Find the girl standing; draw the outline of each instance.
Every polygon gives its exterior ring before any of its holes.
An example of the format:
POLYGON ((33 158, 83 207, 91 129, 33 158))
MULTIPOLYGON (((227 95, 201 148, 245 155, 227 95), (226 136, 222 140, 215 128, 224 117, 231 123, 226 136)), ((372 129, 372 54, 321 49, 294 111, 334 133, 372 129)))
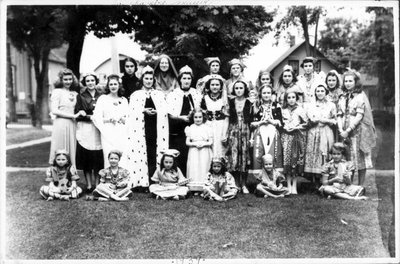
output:
POLYGON ((211 128, 205 124, 207 119, 205 113, 202 112, 201 109, 197 108, 192 112, 191 116, 191 120, 193 124, 185 129, 186 137, 186 143, 189 148, 188 154, 187 167, 187 173, 186 175, 190 182, 188 185, 191 191, 201 191, 206 181, 206 177, 209 166, 211 161, 212 153, 211 147, 213 144, 213 138, 211 128))
POLYGON ((165 96, 172 91, 179 88, 178 77, 178 75, 175 67, 173 63, 171 58, 168 55, 162 54, 156 62, 154 70, 155 88, 155 89, 159 90, 163 92, 165 96))
MULTIPOLYGON (((225 85, 227 89, 227 95, 232 98, 233 89, 233 85, 239 80, 245 81, 243 74, 243 73, 245 66, 239 59, 232 59, 232 60, 228 62, 230 69, 230 78, 226 81, 225 85)), ((247 86, 251 86, 248 81, 246 81, 247 85, 247 86)), ((250 91, 251 87, 249 87, 250 91)))
POLYGON ((284 103, 282 112, 283 122, 282 144, 283 148, 283 159, 284 173, 287 179, 289 192, 292 194, 297 194, 297 176, 302 176, 304 169, 304 157, 306 138, 305 130, 308 123, 308 119, 304 110, 301 106, 298 105, 299 96, 295 91, 290 91, 284 94, 284 103))
MULTIPOLYGON (((293 91, 297 93, 302 96, 303 96, 303 92, 297 84, 297 78, 292 66, 288 65, 285 65, 281 74, 278 81, 278 85, 276 89, 275 88, 276 98, 277 102, 281 105, 283 105, 284 97, 285 93, 289 91, 293 91)), ((302 103, 302 100, 300 100, 299 103, 302 103)), ((301 99, 300 96, 299 99, 301 99)))
POLYGON ((249 146, 250 132, 249 125, 251 120, 250 115, 251 103, 247 98, 249 91, 247 84, 243 81, 239 80, 234 83, 232 94, 235 97, 229 100, 229 114, 228 145, 227 153, 228 159, 227 167, 233 174, 237 184, 246 195, 249 192, 246 186, 247 176, 247 162, 249 159, 249 146))
POLYGON ((341 86, 340 77, 336 70, 331 70, 327 75, 325 81, 326 84, 329 91, 327 95, 327 100, 335 104, 336 108, 338 105, 339 99, 340 97, 343 93, 341 86))
POLYGON ((322 167, 329 158, 328 154, 334 142, 334 137, 332 127, 336 125, 336 106, 326 98, 329 92, 323 83, 315 88, 315 95, 316 101, 310 104, 307 110, 307 115, 310 127, 307 133, 307 141, 304 172, 309 173, 313 180, 319 179, 320 177, 322 167))
POLYGON ((122 79, 122 86, 124 90, 124 92, 123 96, 129 101, 130 96, 132 93, 140 88, 138 83, 139 81, 135 74, 138 68, 137 63, 133 58, 128 57, 126 58, 125 58, 123 62, 124 68, 124 73, 121 79, 122 79))
MULTIPOLYGON (((201 94, 205 94, 206 92, 204 91, 206 82, 208 81, 211 75, 218 75, 220 71, 221 62, 219 58, 217 57, 208 57, 204 59, 207 64, 209 68, 209 74, 199 79, 196 84, 196 88, 201 94)), ((223 81, 224 84, 225 82, 225 80, 221 77, 223 81)))
POLYGON ((254 180, 259 175, 262 170, 263 166, 262 156, 265 154, 270 154, 272 155, 275 168, 282 171, 283 167, 283 154, 280 134, 279 130, 283 127, 282 112, 280 105, 275 101, 273 101, 273 92, 271 86, 266 85, 261 87, 258 101, 253 105, 251 115, 251 126, 253 130, 252 143, 253 144, 251 162, 251 169, 248 171, 254 180))
POLYGON ((160 199, 160 198, 164 200, 169 199, 179 200, 185 198, 189 190, 188 187, 184 186, 188 181, 183 175, 181 171, 177 166, 175 158, 179 156, 179 151, 172 149, 167 149, 164 153, 161 159, 160 164, 160 168, 156 170, 152 178, 155 183, 149 186, 149 191, 155 195, 156 195, 156 199, 160 199))
POLYGON ((150 178, 154 173, 161 158, 161 152, 168 149, 169 139, 168 130, 169 132, 167 106, 163 92, 154 89, 154 70, 147 65, 143 70, 141 79, 142 89, 135 92, 131 95, 129 106, 130 111, 129 126, 129 143, 128 158, 129 164, 128 169, 132 178, 133 183, 133 187, 141 187, 148 188, 150 182, 150 178))
POLYGON ((92 118, 93 122, 100 132, 101 138, 101 144, 103 149, 104 169, 110 166, 108 158, 108 155, 111 150, 116 149, 122 152, 119 163, 121 167, 126 167, 127 163, 127 132, 128 132, 126 124, 129 110, 127 99, 122 96, 123 90, 119 81, 120 79, 118 75, 113 74, 108 76, 105 90, 105 94, 100 96, 97 101, 92 118))
MULTIPOLYGON (((274 87, 274 81, 272 76, 270 72, 266 70, 260 70, 260 71, 257 78, 255 88, 250 91, 249 99, 252 103, 256 101, 260 92, 261 87, 265 86, 266 85, 273 87, 274 87)), ((272 96, 276 97, 276 93, 272 96)), ((274 98, 273 101, 276 101, 276 98, 274 98)))
POLYGON ((79 178, 77 171, 75 167, 71 162, 70 156, 66 150, 57 150, 54 155, 53 165, 47 169, 46 174, 46 180, 50 184, 47 186, 45 185, 40 188, 40 193, 42 197, 48 201, 55 199, 65 200, 69 200, 71 198, 78 198, 81 193, 82 193, 82 189, 78 186, 76 182, 79 178))
POLYGON ((70 69, 65 69, 59 72, 59 78, 58 82, 63 88, 55 88, 52 92, 51 99, 51 115, 54 116, 50 151, 49 164, 52 164, 54 160, 56 150, 62 149, 66 149, 71 156, 71 163, 75 166, 76 144, 76 124, 75 119, 80 116, 85 116, 86 113, 83 110, 76 113, 74 113, 77 97, 78 81, 76 77, 70 69))
POLYGON ((207 93, 204 96, 201 102, 201 108, 206 112, 208 120, 207 125, 212 129, 213 135, 213 144, 212 148, 213 152, 213 156, 217 156, 224 157, 226 150, 224 146, 227 140, 227 131, 229 123, 227 113, 227 102, 223 94, 223 81, 219 75, 212 75, 205 85, 205 89, 207 93))
POLYGON ((224 159, 222 158, 214 157, 210 165, 209 173, 207 175, 207 182, 203 190, 203 195, 204 199, 207 199, 219 201, 226 201, 235 198, 237 194, 238 190, 233 177, 227 170, 224 159))
POLYGON ((358 172, 358 184, 364 187, 366 171, 367 168, 372 168, 371 153, 372 148, 376 145, 376 135, 370 103, 365 93, 363 92, 359 74, 353 70, 349 70, 343 74, 343 78, 344 88, 343 86, 344 96, 340 97, 338 112, 338 129, 340 136, 348 145, 350 149, 350 160, 354 163, 355 168, 358 172))
MULTIPOLYGON (((115 150, 111 150, 108 155, 110 167, 103 169, 99 172, 100 176, 100 183, 94 191, 95 196, 100 196, 99 200, 104 200, 125 201, 129 200, 128 196, 132 193, 130 189, 129 172, 125 169, 119 166, 119 162, 122 155, 121 151, 115 150)), ((87 199, 90 200, 91 198, 87 199)))
POLYGON ((76 161, 76 167, 81 170, 83 170, 87 185, 87 189, 89 192, 93 191, 93 187, 96 187, 99 183, 99 177, 98 172, 103 168, 104 162, 100 134, 99 130, 95 126, 92 121, 93 111, 96 105, 97 101, 101 94, 95 89, 99 81, 95 74, 87 74, 83 76, 81 83, 86 88, 77 98, 77 102, 75 106, 75 114, 82 110, 85 112, 86 116, 79 116, 77 119, 77 127, 76 136, 77 140, 76 161))

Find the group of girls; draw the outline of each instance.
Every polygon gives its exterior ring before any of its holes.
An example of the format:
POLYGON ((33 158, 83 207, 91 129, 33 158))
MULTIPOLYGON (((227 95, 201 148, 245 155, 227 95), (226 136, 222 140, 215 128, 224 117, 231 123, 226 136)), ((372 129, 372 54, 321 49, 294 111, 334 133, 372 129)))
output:
MULTIPOLYGON (((205 58, 211 72, 197 81, 196 88, 192 88, 193 71, 186 65, 177 72, 170 57, 162 54, 153 69, 149 66, 144 67, 139 81, 136 76, 137 62, 129 57, 124 63, 125 71, 121 81, 118 75, 109 75, 104 94, 100 94, 96 88, 98 81, 96 74, 87 74, 82 77, 82 90, 79 95, 73 88, 77 83, 76 77, 68 68, 59 74, 63 88, 55 89, 52 94, 51 112, 54 116, 50 161, 52 165, 46 178, 54 184, 42 187, 40 192, 43 197, 53 199, 60 183, 55 174, 65 175, 70 181, 66 186, 75 190, 73 199, 83 192, 75 183, 79 178, 75 168, 83 170, 88 190, 97 199, 127 200, 132 190, 149 191, 161 199, 183 199, 189 191, 198 192, 206 199, 224 201, 234 198, 238 192, 249 193, 249 189, 265 197, 280 197, 297 193, 297 180, 300 175, 320 185, 322 180, 321 192, 341 198, 356 199, 363 198, 366 169, 372 167, 371 150, 375 143, 375 130, 368 98, 362 90, 359 74, 351 69, 343 74, 343 86, 338 72, 332 71, 326 75, 315 71, 315 59, 307 56, 301 64, 305 74, 297 76, 289 64, 284 67, 276 87, 270 73, 262 69, 254 85, 243 77, 244 64, 236 58, 229 62, 230 77, 227 81, 219 73, 221 63, 218 57, 205 58), (344 187, 352 183, 355 170, 358 175, 360 189, 344 187), (66 159, 65 163, 57 161, 61 155, 66 159), (345 166, 337 166, 341 162, 347 162, 345 166), (334 195, 343 192, 348 195, 334 195)), ((67 188, 67 197, 72 197, 71 191, 67 188)))

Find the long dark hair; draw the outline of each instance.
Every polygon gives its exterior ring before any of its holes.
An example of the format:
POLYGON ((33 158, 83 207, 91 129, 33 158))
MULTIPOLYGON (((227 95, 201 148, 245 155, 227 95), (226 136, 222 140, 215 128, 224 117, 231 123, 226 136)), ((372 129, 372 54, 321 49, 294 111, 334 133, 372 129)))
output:
POLYGON ((120 77, 119 76, 115 74, 112 74, 107 77, 107 83, 105 89, 105 94, 109 94, 110 92, 109 86, 109 82, 112 80, 117 80, 118 84, 119 84, 119 88, 117 94, 120 98, 124 93, 124 90, 120 81, 120 77))
POLYGON ((211 78, 206 82, 205 87, 205 89, 204 89, 207 94, 210 95, 210 85, 212 80, 216 80, 219 81, 220 85, 220 96, 222 96, 223 88, 223 81, 221 79, 217 78, 211 78))
MULTIPOLYGON (((221 164, 221 168, 220 173, 221 175, 225 175, 226 171, 227 173, 227 168, 225 162, 217 162, 221 164)), ((209 172, 209 173, 214 174, 213 169, 212 170, 213 164, 217 161, 211 161, 209 172)))
POLYGON ((346 93, 348 92, 347 88, 346 88, 344 83, 346 75, 347 76, 353 76, 355 83, 355 88, 354 86, 353 91, 354 93, 358 93, 362 92, 363 88, 359 75, 354 72, 355 71, 350 70, 343 73, 343 79, 342 90, 346 93))
POLYGON ((291 72, 292 76, 293 76, 292 81, 292 83, 297 83, 298 80, 296 75, 294 71, 292 70, 286 70, 284 71, 283 70, 279 78, 278 83, 279 85, 283 85, 285 84, 283 80, 283 76, 284 72, 287 72, 285 71, 291 72))
POLYGON ((176 158, 174 156, 167 154, 163 154, 163 155, 160 162, 160 170, 164 169, 165 167, 164 168, 164 163, 165 157, 171 157, 173 160, 173 164, 171 168, 171 170, 177 171, 177 167, 176 158))

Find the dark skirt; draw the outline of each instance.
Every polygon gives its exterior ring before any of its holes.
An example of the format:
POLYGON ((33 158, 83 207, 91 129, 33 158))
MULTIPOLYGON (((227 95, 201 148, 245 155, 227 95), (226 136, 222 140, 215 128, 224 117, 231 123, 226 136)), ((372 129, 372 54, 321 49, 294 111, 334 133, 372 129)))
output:
POLYGON ((89 171, 93 170, 96 171, 103 169, 104 165, 103 151, 101 149, 99 150, 88 150, 83 147, 77 141, 76 154, 76 168, 80 170, 89 171))

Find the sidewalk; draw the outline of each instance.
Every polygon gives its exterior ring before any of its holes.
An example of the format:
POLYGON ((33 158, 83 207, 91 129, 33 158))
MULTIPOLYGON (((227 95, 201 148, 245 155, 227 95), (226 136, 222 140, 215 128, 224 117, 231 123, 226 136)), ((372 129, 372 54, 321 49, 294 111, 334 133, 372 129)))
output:
MULTIPOLYGON (((46 137, 44 138, 38 139, 24 142, 22 143, 14 144, 6 146, 6 151, 8 150, 30 146, 43 143, 48 142, 51 140, 51 137, 46 137)), ((30 128, 33 127, 29 124, 23 124, 11 123, 13 124, 8 124, 7 128, 30 128)), ((52 125, 43 125, 42 127, 43 129, 48 131, 52 131, 52 125)))

